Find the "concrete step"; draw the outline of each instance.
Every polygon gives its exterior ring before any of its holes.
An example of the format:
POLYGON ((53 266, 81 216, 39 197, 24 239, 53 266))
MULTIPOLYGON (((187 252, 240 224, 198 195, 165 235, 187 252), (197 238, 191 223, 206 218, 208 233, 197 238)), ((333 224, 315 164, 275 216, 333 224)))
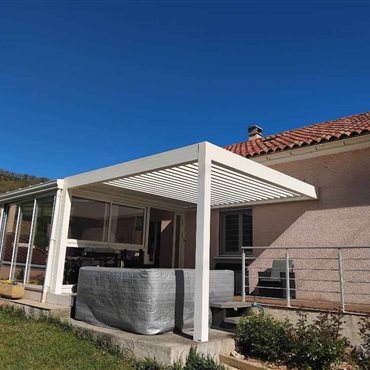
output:
POLYGON ((230 302, 218 302, 212 303, 209 305, 213 308, 226 309, 231 309, 248 308, 252 306, 252 303, 248 302, 232 301, 230 302))
POLYGON ((241 316, 238 316, 234 317, 227 317, 224 319, 224 323, 226 323, 232 325, 237 325, 237 324, 241 318, 241 316))

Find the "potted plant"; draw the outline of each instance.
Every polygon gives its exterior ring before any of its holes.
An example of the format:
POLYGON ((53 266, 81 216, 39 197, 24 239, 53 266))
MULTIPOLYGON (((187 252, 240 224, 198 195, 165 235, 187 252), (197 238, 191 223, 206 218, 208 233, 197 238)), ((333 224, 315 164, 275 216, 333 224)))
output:
POLYGON ((14 299, 18 299, 23 298, 24 294, 24 286, 17 284, 17 282, 13 280, 1 280, 0 283, 0 296, 5 298, 14 299))

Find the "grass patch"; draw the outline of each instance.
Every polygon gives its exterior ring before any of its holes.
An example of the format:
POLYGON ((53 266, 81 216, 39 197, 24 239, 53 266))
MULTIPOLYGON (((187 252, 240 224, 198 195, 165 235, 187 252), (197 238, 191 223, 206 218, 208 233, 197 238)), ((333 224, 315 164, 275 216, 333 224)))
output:
POLYGON ((198 354, 195 348, 191 349, 184 364, 180 362, 173 365, 166 365, 149 358, 142 360, 135 359, 132 354, 112 345, 108 337, 102 335, 94 339, 89 332, 78 329, 67 323, 51 317, 42 317, 36 320, 25 316, 24 312, 4 305, 0 310, 0 368, 8 370, 37 369, 37 370, 50 369, 57 370, 61 369, 86 370, 94 369, 99 370, 109 369, 114 370, 224 370, 224 366, 216 363, 212 357, 198 354))
POLYGON ((103 343, 99 346, 86 334, 79 334, 69 325, 54 319, 44 318, 37 320, 28 318, 20 311, 8 308, 0 308, 0 363, 2 369, 109 369, 134 370, 133 361, 130 357, 125 355, 118 350, 103 343))

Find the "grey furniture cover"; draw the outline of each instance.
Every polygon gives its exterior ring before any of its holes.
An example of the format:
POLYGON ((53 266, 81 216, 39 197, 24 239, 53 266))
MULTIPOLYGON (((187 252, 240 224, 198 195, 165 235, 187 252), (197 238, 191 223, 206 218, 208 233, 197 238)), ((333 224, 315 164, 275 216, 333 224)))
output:
MULTIPOLYGON (((77 292, 75 316, 77 320, 85 321, 100 326, 113 327, 132 332, 143 334, 155 334, 163 332, 192 327, 194 314, 194 286, 195 270, 189 269, 137 269, 90 267, 84 267, 80 269, 77 292)), ((211 270, 210 275, 210 303, 217 302, 232 301, 234 292, 234 272, 227 270, 211 270)))

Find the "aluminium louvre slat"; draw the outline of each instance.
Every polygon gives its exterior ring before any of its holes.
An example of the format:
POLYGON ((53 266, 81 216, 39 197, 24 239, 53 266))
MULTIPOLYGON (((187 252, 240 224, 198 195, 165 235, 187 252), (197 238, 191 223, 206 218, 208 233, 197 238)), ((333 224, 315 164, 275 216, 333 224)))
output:
POLYGON ((222 180, 217 177, 216 177, 211 176, 211 184, 228 190, 231 189, 241 195, 249 195, 253 197, 261 197, 261 199, 267 199, 265 198, 274 199, 278 198, 279 197, 275 194, 273 195, 268 192, 266 192, 262 190, 256 190, 252 189, 249 187, 235 186, 235 183, 226 180, 222 180))
POLYGON ((129 178, 123 179, 123 181, 127 181, 131 180, 140 181, 146 182, 155 183, 167 184, 172 187, 176 187, 177 186, 183 189, 197 189, 197 183, 191 182, 186 180, 182 181, 179 179, 170 178, 165 176, 154 174, 142 175, 129 178))
MULTIPOLYGON (((249 186, 244 183, 236 187, 234 181, 228 180, 230 181, 225 181, 225 178, 221 179, 218 177, 212 176, 212 184, 215 183, 223 185, 226 183, 230 184, 233 188, 239 192, 240 195, 242 189, 243 197, 245 193, 253 196, 257 193, 261 195, 260 200, 264 200, 267 198, 273 199, 277 199, 281 198, 281 195, 277 195, 276 192, 270 190, 266 191, 260 188, 256 185, 254 190, 249 186)), ((186 171, 188 172, 190 168, 195 179, 197 176, 197 166, 193 164, 185 166, 187 167, 186 171)), ((284 194, 284 198, 287 198, 285 190, 280 192, 284 194)), ((173 170, 178 170, 178 166, 170 169, 173 170)), ((182 172, 184 170, 180 170, 182 172)), ((228 188, 230 189, 230 185, 228 188)))
MULTIPOLYGON (((113 180, 117 183, 108 184, 111 185, 136 191, 141 191, 156 195, 163 196, 169 198, 176 199, 184 201, 191 203, 196 203, 195 194, 193 198, 190 196, 194 194, 187 194, 184 198, 183 193, 184 192, 180 190, 175 192, 171 191, 163 191, 158 189, 154 189, 151 187, 145 186, 139 183, 132 183, 128 184, 128 183, 117 182, 117 180, 113 180), (179 197, 179 193, 182 194, 179 197)), ((214 199, 211 194, 212 205, 219 205, 223 204, 227 205, 232 204, 236 204, 255 201, 257 199, 245 198, 241 199, 240 197, 234 198, 233 196, 232 201, 230 196, 226 195, 226 196, 214 199)))
POLYGON ((211 170, 218 176, 226 181, 231 182, 234 186, 238 185, 251 190, 260 191, 262 190, 268 192, 273 195, 279 195, 290 196, 294 195, 293 193, 280 189, 273 187, 250 178, 238 176, 237 174, 229 174, 224 171, 215 168, 211 170))
POLYGON ((290 195, 301 195, 294 192, 278 186, 263 181, 248 175, 240 173, 241 172, 232 171, 227 168, 220 166, 212 165, 212 169, 218 173, 219 173, 225 177, 229 178, 229 177, 234 179, 237 181, 244 181, 256 186, 261 187, 266 189, 266 190, 279 192, 283 194, 290 195))
MULTIPOLYGON (((149 183, 141 181, 132 181, 134 179, 126 178, 122 180, 112 180, 110 184, 120 186, 118 187, 128 188, 132 190, 140 190, 147 191, 153 193, 155 192, 156 195, 165 196, 170 198, 174 197, 176 199, 182 200, 187 199, 185 200, 192 203, 196 203, 195 193, 191 193, 187 192, 185 194, 183 188, 176 191, 163 190, 163 186, 159 188, 153 188, 153 182, 149 182, 149 183), (186 195, 190 195, 190 198, 188 197, 179 196, 179 194, 186 195)), ((234 196, 232 197, 228 194, 224 194, 216 198, 212 197, 212 205, 217 204, 235 204, 247 202, 253 202, 259 199, 253 198, 247 198, 244 196, 234 196)))
POLYGON ((143 177, 137 178, 139 177, 128 178, 121 180, 124 182, 132 182, 146 184, 149 186, 156 185, 163 189, 167 186, 169 187, 169 190, 176 189, 185 193, 190 192, 197 192, 197 185, 195 184, 189 184, 186 186, 184 186, 184 183, 179 183, 181 182, 171 180, 167 178, 148 177, 146 176, 147 177, 143 177))
POLYGON ((211 196, 211 199, 212 205, 231 204, 237 204, 245 202, 256 202, 256 200, 250 199, 241 199, 240 197, 238 198, 222 197, 216 198, 211 196))
POLYGON ((188 195, 192 196, 196 194, 194 190, 181 188, 176 188, 172 186, 172 188, 171 189, 167 189, 160 183, 156 183, 152 181, 146 182, 148 181, 140 181, 132 179, 126 179, 122 182, 123 181, 115 181, 115 184, 118 184, 122 186, 135 186, 142 189, 156 189, 169 194, 174 194, 176 195, 180 193, 181 194, 188 195))
MULTIPOLYGON (((191 195, 190 202, 196 203, 195 196, 195 189, 193 193, 190 193, 183 188, 179 188, 174 192, 174 188, 172 182, 170 185, 172 186, 171 190, 164 190, 162 181, 156 182, 149 180, 137 179, 129 178, 118 180, 112 180, 111 184, 117 185, 124 188, 124 187, 129 188, 133 190, 139 190, 148 191, 148 189, 151 189, 161 196, 174 197, 179 200, 179 194, 191 195), (153 190, 154 183, 159 187, 153 190)), ((216 197, 213 194, 212 204, 237 204, 247 202, 252 202, 260 200, 266 200, 259 197, 248 197, 244 195, 240 194, 233 196, 226 190, 218 192, 223 194, 216 197)), ((189 198, 186 199, 189 201, 189 198)))
MULTIPOLYGON (((170 174, 165 174, 153 173, 155 172, 148 174, 144 174, 139 176, 131 177, 134 178, 142 178, 140 177, 147 178, 153 178, 161 180, 168 182, 175 183, 183 184, 187 184, 196 188, 197 186, 197 182, 190 179, 172 175, 170 174)), ((126 178, 129 179, 131 178, 126 178)))
POLYGON ((170 194, 167 192, 163 192, 158 190, 137 188, 139 187, 135 186, 128 186, 112 185, 110 186, 115 186, 129 190, 157 196, 165 198, 172 199, 189 203, 193 204, 196 203, 196 200, 190 197, 185 196, 176 194, 170 194))
POLYGON ((157 178, 164 178, 164 177, 172 181, 172 180, 177 181, 181 181, 181 183, 185 182, 191 184, 195 186, 197 186, 197 178, 194 179, 194 178, 185 173, 186 177, 177 175, 173 170, 175 169, 173 168, 169 169, 166 169, 155 171, 149 173, 141 174, 129 177, 127 177, 124 179, 135 178, 153 176, 157 178))
POLYGON ((246 176, 241 176, 235 173, 228 173, 225 171, 215 168, 213 170, 217 175, 226 180, 232 181, 234 184, 238 184, 241 186, 247 186, 250 188, 258 190, 263 190, 272 194, 278 194, 288 196, 300 195, 295 193, 279 188, 246 176))
POLYGON ((222 207, 235 206, 235 207, 239 205, 240 204, 244 205, 242 206, 247 206, 249 202, 250 203, 253 204, 254 202, 250 200, 244 200, 246 201, 242 201, 234 202, 236 201, 229 202, 225 202, 217 203, 219 202, 212 203, 212 207, 216 207, 218 208, 222 207))
POLYGON ((189 179, 195 180, 193 181, 198 181, 198 174, 191 171, 190 169, 186 168, 180 168, 174 167, 176 168, 167 169, 168 172, 177 175, 185 174, 189 179))
POLYGON ((211 196, 215 199, 217 198, 226 199, 227 202, 229 199, 233 199, 239 201, 243 199, 248 199, 253 201, 266 199, 259 196, 253 196, 245 194, 238 192, 229 191, 228 189, 222 188, 218 188, 212 187, 211 190, 211 196))
MULTIPOLYGON (((153 172, 149 174, 135 176, 126 178, 121 180, 140 179, 145 178, 151 181, 154 177, 155 181, 166 182, 173 186, 174 183, 179 183, 177 184, 184 185, 182 184, 187 183, 195 189, 197 188, 197 183, 191 182, 186 180, 182 182, 178 179, 168 178, 168 176, 165 178, 153 172)), ((224 198, 231 199, 240 202, 241 199, 254 200, 252 201, 266 199, 266 197, 257 197, 253 196, 251 197, 244 195, 246 194, 241 194, 240 190, 230 191, 230 189, 222 189, 222 190, 218 187, 216 191, 223 194, 218 198, 221 198, 223 202, 225 202, 224 198)), ((168 170, 163 170, 162 174, 163 173, 168 170)))
POLYGON ((166 179, 159 178, 153 177, 143 177, 139 178, 135 177, 131 177, 133 178, 128 178, 116 180, 112 180, 117 183, 121 183, 122 184, 127 183, 131 183, 135 182, 135 184, 140 184, 148 186, 158 185, 161 189, 165 189, 167 185, 170 189, 168 190, 176 189, 185 193, 190 191, 193 192, 197 191, 197 186, 184 186, 184 184, 173 181, 166 179))
POLYGON ((231 187, 225 186, 225 184, 217 182, 211 182, 211 193, 217 195, 217 193, 234 195, 239 197, 255 199, 257 198, 260 199, 264 199, 269 198, 274 199, 273 197, 267 196, 264 193, 263 195, 256 193, 248 192, 242 191, 244 190, 236 189, 231 187))
POLYGON ((212 199, 216 200, 217 199, 225 199, 225 201, 233 200, 238 202, 243 199, 251 200, 252 201, 263 200, 263 199, 258 197, 258 198, 250 196, 238 194, 234 194, 231 192, 230 192, 223 190, 224 191, 218 190, 216 191, 212 189, 211 193, 212 199))
POLYGON ((153 194, 154 192, 160 196, 164 196, 168 198, 172 198, 182 200, 181 198, 185 199, 185 196, 187 199, 191 199, 192 203, 194 198, 192 196, 184 195, 183 193, 177 192, 171 192, 164 190, 163 190, 156 188, 151 188, 147 186, 139 184, 133 183, 127 184, 111 183, 107 185, 109 185, 136 191, 145 192, 153 194))
MULTIPOLYGON (((159 171, 157 173, 153 172, 149 174, 134 176, 135 178, 138 177, 154 178, 171 183, 178 183, 182 185, 185 183, 193 186, 197 188, 197 182, 193 182, 187 178, 183 178, 178 177, 174 178, 173 172, 174 168, 170 168, 172 169, 167 169, 159 171), (161 172, 167 176, 169 171, 171 178, 167 180, 162 179, 164 178, 158 174, 161 172)), ((227 196, 227 197, 231 198, 231 194, 238 196, 231 199, 235 200, 239 202, 241 198, 255 201, 256 200, 276 199, 276 197, 269 196, 262 192, 256 192, 262 195, 257 197, 250 191, 240 191, 240 189, 234 189, 231 191, 229 186, 227 189, 223 189, 223 196, 227 196), (250 194, 251 196, 246 197, 246 194, 250 194)), ((211 182, 221 184, 224 188, 224 184, 220 181, 213 179, 211 182)), ((218 188, 214 187, 219 193, 221 191, 220 186, 216 187, 218 188)), ((189 174, 182 172, 187 176, 189 174)))
POLYGON ((278 192, 273 191, 275 190, 267 190, 256 185, 239 183, 234 179, 230 179, 226 177, 221 179, 219 176, 219 180, 215 180, 219 182, 221 181, 224 186, 235 188, 242 192, 251 194, 256 195, 260 195, 265 198, 276 199, 285 198, 289 198, 293 197, 292 195, 284 193, 278 192))
MULTIPOLYGON (((256 202, 257 201, 249 200, 241 200, 239 201, 224 201, 213 203, 212 206, 220 208, 220 207, 237 206, 241 204, 244 208, 244 206, 248 206, 249 202, 251 204, 255 204, 256 202)), ((247 256, 246 258, 248 258, 247 256)))
POLYGON ((194 166, 190 167, 189 165, 185 165, 181 166, 176 166, 168 168, 162 169, 160 169, 154 172, 162 172, 173 171, 178 170, 183 172, 190 173, 194 176, 194 174, 197 178, 198 169, 197 171, 198 167, 199 166, 193 167, 194 166))
POLYGON ((196 196, 189 196, 185 195, 181 192, 171 192, 166 190, 158 189, 159 188, 154 189, 147 186, 134 183, 127 184, 117 183, 105 183, 105 184, 122 188, 141 192, 156 195, 163 197, 174 199, 190 203, 196 203, 196 196))

